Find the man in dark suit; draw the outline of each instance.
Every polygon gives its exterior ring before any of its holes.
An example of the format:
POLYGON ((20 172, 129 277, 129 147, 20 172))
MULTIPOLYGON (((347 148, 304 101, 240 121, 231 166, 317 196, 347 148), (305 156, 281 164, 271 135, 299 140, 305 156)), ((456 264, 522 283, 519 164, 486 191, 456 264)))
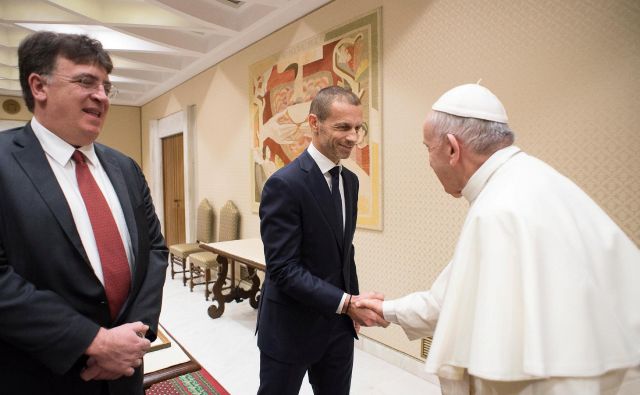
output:
MULTIPOLYGON (((386 321, 371 311, 355 307, 355 303, 360 297, 352 242, 356 225, 357 211, 358 181, 356 175, 342 166, 339 160, 348 158, 352 150, 362 136, 363 115, 360 100, 351 91, 335 86, 320 90, 311 104, 308 121, 314 135, 308 149, 292 162, 272 175, 265 184, 260 204, 261 236, 264 244, 267 272, 262 292, 258 320, 258 343, 261 353, 259 394, 297 394, 306 371, 315 394, 349 394, 353 359, 354 338, 360 325, 388 325, 386 321)), ((381 294, 369 293, 361 295, 383 299, 381 294)))
POLYGON ((39 32, 24 38, 18 49, 21 86, 27 106, 34 116, 27 126, 0 133, 0 310, 0 393, 5 394, 142 394, 142 357, 156 335, 167 262, 167 250, 143 174, 133 160, 114 150, 94 142, 101 130, 115 89, 108 79, 113 64, 99 42, 86 36, 39 32))

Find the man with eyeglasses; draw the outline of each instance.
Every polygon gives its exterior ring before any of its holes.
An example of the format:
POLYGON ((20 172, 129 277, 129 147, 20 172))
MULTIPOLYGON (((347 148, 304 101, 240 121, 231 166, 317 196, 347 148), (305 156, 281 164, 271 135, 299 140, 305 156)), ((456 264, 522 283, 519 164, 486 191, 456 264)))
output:
POLYGON ((0 375, 3 394, 143 394, 142 358, 156 336, 167 262, 167 249, 142 171, 132 159, 110 148, 94 142, 101 132, 115 89, 109 80, 112 64, 110 57, 99 42, 83 35, 38 32, 26 37, 18 48, 20 80, 25 101, 34 118, 25 126, 0 133, 0 331, 0 375))

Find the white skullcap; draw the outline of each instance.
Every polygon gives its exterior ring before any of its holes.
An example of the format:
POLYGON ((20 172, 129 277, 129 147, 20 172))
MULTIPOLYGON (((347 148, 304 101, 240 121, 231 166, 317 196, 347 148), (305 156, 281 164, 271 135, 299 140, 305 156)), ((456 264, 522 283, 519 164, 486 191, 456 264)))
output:
POLYGON ((505 108, 497 97, 488 89, 476 83, 477 84, 466 84, 458 86, 446 92, 433 104, 432 109, 438 111, 458 116, 470 118, 475 118, 503 123, 507 123, 508 119, 505 108))

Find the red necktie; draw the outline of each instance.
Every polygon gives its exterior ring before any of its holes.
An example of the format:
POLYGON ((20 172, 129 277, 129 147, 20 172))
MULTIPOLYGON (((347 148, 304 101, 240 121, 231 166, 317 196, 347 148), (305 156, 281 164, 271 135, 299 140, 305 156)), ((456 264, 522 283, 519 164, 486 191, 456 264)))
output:
POLYGON ((128 296, 130 284, 130 270, 124 246, 115 221, 107 202, 91 173, 84 156, 80 151, 76 150, 71 157, 76 164, 75 168, 78 186, 86 207, 93 230, 102 266, 105 290, 112 319, 115 319, 128 296))

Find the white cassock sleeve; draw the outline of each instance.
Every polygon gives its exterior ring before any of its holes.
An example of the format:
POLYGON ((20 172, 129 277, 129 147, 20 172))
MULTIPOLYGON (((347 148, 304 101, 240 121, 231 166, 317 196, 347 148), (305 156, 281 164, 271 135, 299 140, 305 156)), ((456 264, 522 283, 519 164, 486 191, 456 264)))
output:
MULTIPOLYGON (((638 366, 640 359, 640 285, 640 250, 592 199, 567 178, 537 159, 518 154, 495 171, 470 207, 451 261, 451 271, 446 287, 446 296, 441 304, 437 327, 425 366, 427 372, 454 380, 465 367, 472 376, 495 381, 518 381, 552 377, 595 377, 614 370, 638 366)), ((579 391, 566 394, 590 393, 579 391)))
POLYGON ((383 315, 385 320, 400 325, 410 340, 414 340, 419 338, 433 335, 439 316, 447 284, 449 279, 451 263, 449 263, 438 276, 431 289, 427 291, 412 293, 400 298, 383 302, 383 315))

